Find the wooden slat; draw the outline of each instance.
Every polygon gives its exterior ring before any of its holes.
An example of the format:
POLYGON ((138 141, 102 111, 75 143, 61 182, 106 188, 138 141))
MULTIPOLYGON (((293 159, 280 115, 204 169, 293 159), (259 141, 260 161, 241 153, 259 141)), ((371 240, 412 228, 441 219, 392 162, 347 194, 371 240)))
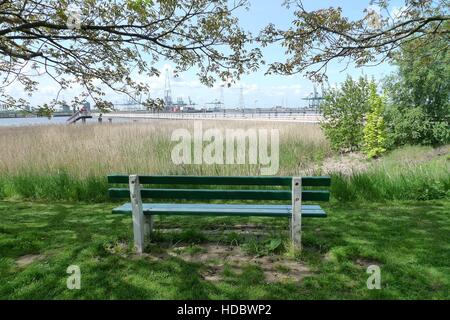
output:
MULTIPOLYGON (((166 184, 175 185, 179 184, 192 185, 248 185, 271 186, 291 186, 292 181, 292 177, 284 176, 204 176, 149 176, 143 175, 139 177, 141 184, 166 184)), ((318 177, 302 177, 302 186, 330 186, 331 178, 328 176, 318 177)), ((128 183, 128 175, 123 175, 117 174, 108 176, 108 182, 120 184, 128 183)))
MULTIPOLYGON (((288 190, 228 190, 206 189, 142 189, 141 194, 142 198, 163 199, 189 199, 212 200, 288 200, 291 196, 291 192, 288 190)), ((129 190, 125 188, 109 188, 109 193, 112 198, 125 198, 129 197, 129 190)))
POLYGON ((302 187, 305 187, 322 186, 324 187, 331 186, 331 177, 329 176, 313 176, 309 177, 302 177, 302 187))
MULTIPOLYGON (((143 189, 141 189, 141 198, 164 199, 192 199, 215 200, 291 200, 291 191, 287 190, 228 190, 206 189, 143 189)), ((304 190, 302 193, 302 199, 305 201, 329 201, 329 191, 317 190, 304 190)), ((125 188, 109 188, 109 197, 118 199, 123 198, 128 198, 130 194, 129 190, 125 188)))
MULTIPOLYGON (((204 185, 250 185, 273 186, 289 186, 291 182, 292 177, 276 177, 254 176, 238 177, 240 176, 149 176, 144 175, 140 176, 139 175, 141 184, 160 184, 162 185, 167 184, 204 185)), ((107 177, 109 183, 127 183, 128 176, 124 175, 111 175, 107 177)))
MULTIPOLYGON (((218 204, 175 204, 143 203, 143 211, 145 215, 189 215, 212 216, 249 216, 272 217, 290 217, 292 213, 291 205, 266 205, 218 204)), ((302 205, 302 217, 326 217, 326 214, 320 206, 316 205, 302 205)), ((112 210, 113 214, 131 214, 131 203, 127 203, 112 210)))
POLYGON ((302 201, 329 201, 330 199, 330 192, 326 190, 303 190, 302 193, 302 201))

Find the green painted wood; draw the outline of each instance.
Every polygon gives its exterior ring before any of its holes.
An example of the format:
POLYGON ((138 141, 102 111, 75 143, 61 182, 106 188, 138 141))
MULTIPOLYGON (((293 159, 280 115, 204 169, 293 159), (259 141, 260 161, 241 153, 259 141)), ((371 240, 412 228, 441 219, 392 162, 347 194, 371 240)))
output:
POLYGON ((302 187, 308 187, 321 186, 326 187, 331 186, 331 177, 329 176, 309 176, 307 177, 302 177, 302 187))
MULTIPOLYGON (((142 198, 163 199, 192 199, 215 200, 291 200, 293 194, 288 190, 226 190, 204 189, 147 189, 143 188, 141 191, 142 198)), ((304 190, 302 193, 302 201, 329 201, 329 191, 323 190, 304 190)), ((123 188, 110 188, 109 193, 110 197, 115 199, 128 198, 130 195, 129 189, 123 188)))
MULTIPOLYGON (((188 200, 192 199, 209 200, 291 200, 291 192, 288 190, 228 190, 206 189, 147 189, 143 188, 141 191, 142 198, 163 199, 184 199, 188 200)), ((109 192, 112 198, 125 198, 129 197, 129 190, 125 188, 111 188, 109 192)))
MULTIPOLYGON (((292 181, 292 177, 282 176, 200 176, 149 176, 143 175, 138 177, 141 184, 168 184, 175 185, 179 184, 192 185, 248 185, 271 186, 291 186, 292 181)), ((302 186, 330 186, 331 182, 331 178, 327 175, 322 177, 302 177, 302 186)), ((108 183, 127 184, 129 179, 128 175, 115 174, 115 175, 108 175, 108 183)))
POLYGON ((330 199, 330 192, 327 190, 303 190, 302 193, 302 201, 329 201, 330 199))
MULTIPOLYGON (((290 217, 292 213, 291 205, 245 205, 239 204, 235 205, 221 204, 170 204, 166 203, 162 204, 156 203, 143 203, 143 211, 145 215, 189 215, 212 216, 250 216, 273 217, 290 217)), ((326 217, 326 214, 320 206, 316 205, 302 205, 302 217, 326 217)), ((130 202, 123 205, 112 210, 113 214, 131 214, 132 210, 130 202)))
MULTIPOLYGON (((206 185, 250 185, 273 186, 289 186, 291 182, 292 177, 280 177, 250 176, 246 177, 230 176, 148 176, 144 175, 139 177, 140 183, 145 184, 167 184, 206 185)), ((128 176, 124 175, 111 175, 107 177, 109 183, 128 183, 128 176)))

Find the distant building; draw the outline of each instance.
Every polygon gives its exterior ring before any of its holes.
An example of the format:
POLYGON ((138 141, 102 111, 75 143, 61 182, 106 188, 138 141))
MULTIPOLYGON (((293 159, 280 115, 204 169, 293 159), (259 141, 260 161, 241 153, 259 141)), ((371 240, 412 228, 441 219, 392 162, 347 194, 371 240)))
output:
POLYGON ((71 109, 69 105, 65 104, 63 104, 62 107, 62 111, 65 112, 70 113, 71 111, 71 109))
POLYGON ((30 107, 28 106, 25 107, 21 109, 16 107, 13 107, 7 104, 0 104, 0 112, 9 111, 20 111, 24 110, 31 111, 30 107))

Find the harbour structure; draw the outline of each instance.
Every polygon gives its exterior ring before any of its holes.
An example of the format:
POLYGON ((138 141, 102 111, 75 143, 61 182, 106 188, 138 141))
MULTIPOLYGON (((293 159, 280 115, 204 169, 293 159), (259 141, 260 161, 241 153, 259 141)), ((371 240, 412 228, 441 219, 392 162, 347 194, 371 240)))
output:
POLYGON ((307 106, 305 107, 306 111, 308 111, 318 113, 320 112, 320 106, 324 99, 323 94, 323 88, 321 88, 321 93, 319 94, 315 85, 311 94, 304 98, 302 99, 306 101, 307 101, 307 106))
POLYGON ((172 94, 170 79, 169 71, 167 68, 165 74, 164 94, 164 105, 165 103, 166 110, 170 110, 173 105, 172 94))

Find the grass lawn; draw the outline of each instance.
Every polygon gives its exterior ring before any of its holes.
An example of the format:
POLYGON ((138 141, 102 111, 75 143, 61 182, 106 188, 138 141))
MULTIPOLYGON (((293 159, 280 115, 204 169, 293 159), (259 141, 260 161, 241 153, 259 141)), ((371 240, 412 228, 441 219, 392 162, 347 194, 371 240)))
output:
POLYGON ((303 223, 303 239, 304 249, 300 257, 290 255, 286 248, 288 221, 284 219, 176 217, 157 218, 156 226, 160 229, 149 242, 144 257, 136 257, 131 250, 132 233, 130 216, 114 216, 109 213, 114 204, 44 203, 0 201, 0 299, 9 299, 260 299, 420 299, 450 299, 450 201, 436 201, 345 204, 332 204, 325 207, 330 216, 325 219, 305 219, 303 223), (367 266, 374 264, 381 268, 381 290, 367 290, 367 266), (66 289, 67 270, 68 265, 78 265, 81 270, 81 290, 66 289), (269 264, 273 270, 267 270, 269 264))

